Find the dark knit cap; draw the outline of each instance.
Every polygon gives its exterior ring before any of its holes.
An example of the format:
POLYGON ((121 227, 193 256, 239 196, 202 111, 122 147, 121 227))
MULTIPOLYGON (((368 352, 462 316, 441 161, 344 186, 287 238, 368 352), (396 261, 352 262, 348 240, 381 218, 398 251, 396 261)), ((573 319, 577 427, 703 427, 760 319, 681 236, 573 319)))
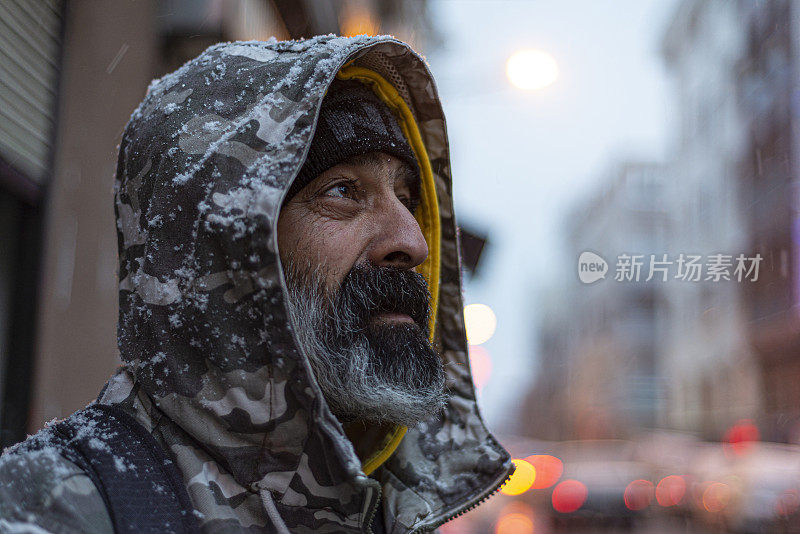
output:
POLYGON ((342 80, 336 79, 330 86, 323 100, 317 127, 305 162, 290 188, 284 200, 284 204, 321 173, 350 157, 371 152, 383 152, 393 155, 408 164, 416 175, 419 176, 419 168, 415 157, 403 134, 396 118, 392 112, 369 87, 356 80, 342 80))

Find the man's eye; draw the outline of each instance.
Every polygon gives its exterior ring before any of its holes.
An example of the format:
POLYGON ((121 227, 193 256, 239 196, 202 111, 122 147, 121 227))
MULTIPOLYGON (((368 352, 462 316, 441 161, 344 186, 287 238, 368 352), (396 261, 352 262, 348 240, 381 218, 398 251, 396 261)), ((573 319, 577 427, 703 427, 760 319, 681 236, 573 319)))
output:
POLYGON ((347 182, 343 182, 332 185, 322 192, 322 196, 340 198, 357 199, 357 192, 355 186, 351 183, 347 182))

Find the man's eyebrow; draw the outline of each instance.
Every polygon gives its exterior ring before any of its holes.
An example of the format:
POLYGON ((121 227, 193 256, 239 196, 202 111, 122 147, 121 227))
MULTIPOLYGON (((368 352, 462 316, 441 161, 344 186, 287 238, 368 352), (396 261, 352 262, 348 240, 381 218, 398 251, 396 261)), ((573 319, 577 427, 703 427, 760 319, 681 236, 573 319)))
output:
MULTIPOLYGON (((418 201, 421 197, 421 181, 420 177, 408 163, 402 161, 400 166, 394 168, 390 177, 395 185, 399 181, 408 188, 413 198, 418 201)), ((379 174, 387 171, 388 164, 384 157, 372 152, 349 157, 344 161, 356 165, 362 165, 372 167, 374 171, 379 174)))

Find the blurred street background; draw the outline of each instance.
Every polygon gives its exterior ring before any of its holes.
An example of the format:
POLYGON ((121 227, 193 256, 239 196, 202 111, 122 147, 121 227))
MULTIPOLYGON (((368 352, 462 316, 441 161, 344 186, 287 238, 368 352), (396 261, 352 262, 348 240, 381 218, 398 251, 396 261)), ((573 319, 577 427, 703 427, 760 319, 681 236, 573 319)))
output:
POLYGON ((518 471, 496 497, 441 528, 444 533, 646 532, 651 533, 800 532, 800 19, 800 2, 787 0, 109 0, 0 0, 0 444, 7 446, 91 401, 118 364, 116 246, 112 193, 117 147, 123 128, 153 78, 172 71, 216 41, 300 38, 320 34, 393 34, 424 55, 437 82, 450 136, 456 215, 462 231, 468 340, 479 402, 491 429, 514 456, 518 471))

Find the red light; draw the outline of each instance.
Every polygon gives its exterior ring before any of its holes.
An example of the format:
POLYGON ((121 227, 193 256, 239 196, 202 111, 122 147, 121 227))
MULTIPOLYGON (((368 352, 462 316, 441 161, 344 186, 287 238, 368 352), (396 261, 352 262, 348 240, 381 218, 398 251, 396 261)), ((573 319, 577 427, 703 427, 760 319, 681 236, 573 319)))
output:
POLYGON ((543 489, 551 487, 556 483, 563 473, 563 464, 561 460, 556 457, 549 455, 533 455, 524 459, 534 467, 536 471, 536 476, 531 489, 543 489))
POLYGON ((686 488, 686 484, 684 480, 681 476, 671 475, 663 478, 658 484, 655 491, 656 499, 659 505, 666 507, 673 506, 680 504, 685 496, 686 488))
POLYGON ((624 501, 627 508, 634 511, 640 510, 646 508, 652 501, 654 489, 653 483, 647 480, 639 479, 631 482, 626 488, 624 495, 624 501))
POLYGON ((587 487, 582 483, 576 480, 569 479, 561 482, 554 488, 552 496, 552 503, 555 510, 562 513, 570 513, 579 509, 585 502, 588 495, 587 487))
POLYGON ((729 428, 724 436, 725 450, 734 454, 740 455, 749 451, 753 443, 758 441, 760 437, 758 429, 753 420, 746 419, 737 421, 734 425, 729 428))
POLYGON ((492 366, 492 361, 489 353, 485 347, 474 345, 469 345, 468 353, 471 371, 476 388, 480 390, 487 384, 491 374, 492 366))

